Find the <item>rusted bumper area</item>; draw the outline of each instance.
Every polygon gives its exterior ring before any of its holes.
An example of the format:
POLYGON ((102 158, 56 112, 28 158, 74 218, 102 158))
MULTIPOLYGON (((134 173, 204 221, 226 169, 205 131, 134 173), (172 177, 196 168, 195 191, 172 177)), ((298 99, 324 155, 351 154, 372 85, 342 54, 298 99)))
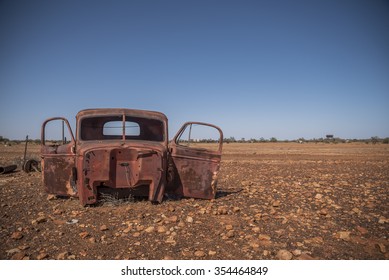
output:
POLYGON ((141 148, 106 148, 91 150, 86 152, 83 158, 78 160, 78 167, 81 171, 81 177, 78 181, 78 193, 80 200, 83 205, 96 203, 99 196, 99 192, 109 192, 126 193, 129 195, 143 195, 148 196, 150 201, 162 201, 164 189, 163 171, 164 167, 161 153, 151 149, 141 148))

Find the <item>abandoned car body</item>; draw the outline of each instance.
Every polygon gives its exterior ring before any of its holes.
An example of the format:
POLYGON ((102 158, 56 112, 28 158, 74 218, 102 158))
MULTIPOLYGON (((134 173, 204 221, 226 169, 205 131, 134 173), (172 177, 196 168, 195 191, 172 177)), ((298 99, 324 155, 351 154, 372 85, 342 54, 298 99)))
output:
POLYGON ((48 193, 61 196, 73 196, 78 197, 82 205, 95 204, 99 199, 100 194, 106 192, 117 195, 147 196, 151 202, 161 202, 165 194, 173 194, 186 197, 209 199, 215 198, 216 193, 217 177, 220 166, 222 148, 223 134, 220 128, 211 124, 196 122, 185 123, 173 139, 169 142, 167 117, 162 113, 149 111, 128 109, 87 109, 79 112, 76 117, 76 135, 73 134, 68 120, 62 117, 51 118, 46 120, 42 125, 41 136, 42 178, 44 188, 48 193), (62 142, 53 142, 49 135, 48 126, 53 122, 62 123, 62 142), (193 138, 194 128, 211 132, 215 135, 214 140, 208 141, 198 140, 207 138, 193 138), (68 131, 68 141, 63 137, 66 126, 68 131), (203 145, 199 143, 210 142, 203 145))

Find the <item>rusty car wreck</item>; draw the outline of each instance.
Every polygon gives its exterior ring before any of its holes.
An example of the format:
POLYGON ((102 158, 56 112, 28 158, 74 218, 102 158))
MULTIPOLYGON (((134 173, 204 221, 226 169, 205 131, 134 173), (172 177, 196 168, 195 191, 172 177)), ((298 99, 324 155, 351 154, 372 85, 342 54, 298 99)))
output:
POLYGON ((151 202, 161 202, 165 194, 170 194, 185 197, 208 199, 215 198, 217 181, 221 158, 223 137, 222 129, 214 125, 198 122, 186 122, 170 142, 168 136, 168 119, 163 113, 143 110, 123 109, 111 109, 89 109, 80 111, 76 117, 76 131, 75 136, 67 119, 62 117, 50 118, 43 122, 41 133, 41 162, 43 186, 48 193, 60 196, 71 196, 78 197, 81 204, 85 206, 97 203, 102 193, 112 193, 125 196, 146 196, 151 202), (58 122, 62 124, 62 140, 57 142, 52 139, 48 131, 49 123, 58 122), (210 131, 214 138, 207 138, 202 131, 210 131), (195 130, 200 131, 199 138, 194 137, 195 130), (63 136, 64 130, 67 130, 68 140, 63 136))

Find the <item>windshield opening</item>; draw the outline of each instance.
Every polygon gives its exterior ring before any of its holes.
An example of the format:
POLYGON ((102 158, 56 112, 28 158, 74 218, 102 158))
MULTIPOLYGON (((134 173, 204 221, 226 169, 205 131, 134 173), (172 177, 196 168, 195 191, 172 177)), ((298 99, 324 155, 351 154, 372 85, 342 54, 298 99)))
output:
POLYGON ((85 141, 94 140, 118 140, 122 139, 131 140, 138 140, 162 142, 164 141, 164 125, 162 121, 155 119, 144 118, 138 117, 126 116, 123 122, 123 115, 117 115, 115 116, 97 116, 82 119, 80 129, 80 139, 85 141))

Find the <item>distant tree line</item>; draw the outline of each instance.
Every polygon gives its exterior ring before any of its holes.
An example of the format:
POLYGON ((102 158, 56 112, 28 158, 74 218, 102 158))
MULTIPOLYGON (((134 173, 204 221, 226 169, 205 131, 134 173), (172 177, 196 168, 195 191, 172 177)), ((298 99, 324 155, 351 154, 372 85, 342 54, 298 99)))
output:
MULTIPOLYGON (((25 140, 11 140, 8 138, 1 136, 0 137, 0 143, 4 144, 5 145, 9 145, 16 144, 25 143, 25 140)), ((39 139, 29 139, 28 141, 29 143, 40 144, 41 142, 41 140, 39 139)))
POLYGON ((282 142, 289 143, 287 142, 306 143, 356 143, 360 142, 365 143, 379 144, 377 143, 389 144, 389 137, 384 138, 380 138, 376 136, 366 139, 345 139, 337 137, 333 137, 306 139, 302 137, 297 139, 289 140, 279 140, 275 137, 273 137, 266 139, 262 137, 257 139, 253 138, 248 139, 242 138, 237 140, 235 137, 224 138, 223 141, 225 143, 261 143, 282 142))
MULTIPOLYGON (((375 136, 368 139, 344 139, 337 137, 333 137, 306 139, 302 137, 297 139, 291 140, 279 140, 275 137, 273 137, 266 139, 263 137, 257 138, 259 139, 253 138, 248 139, 244 138, 237 139, 234 137, 224 138, 223 141, 225 143, 268 143, 281 142, 288 143, 288 142, 305 143, 356 143, 360 142, 368 144, 370 143, 375 144, 381 143, 385 144, 389 144, 389 137, 383 138, 377 137, 379 136, 375 136)), ((9 145, 16 144, 25 143, 25 140, 11 140, 5 137, 0 136, 0 143, 9 145)), ((195 142, 204 143, 215 143, 219 141, 212 139, 196 139, 195 142)), ((28 139, 29 143, 40 144, 42 140, 38 139, 28 139)))

